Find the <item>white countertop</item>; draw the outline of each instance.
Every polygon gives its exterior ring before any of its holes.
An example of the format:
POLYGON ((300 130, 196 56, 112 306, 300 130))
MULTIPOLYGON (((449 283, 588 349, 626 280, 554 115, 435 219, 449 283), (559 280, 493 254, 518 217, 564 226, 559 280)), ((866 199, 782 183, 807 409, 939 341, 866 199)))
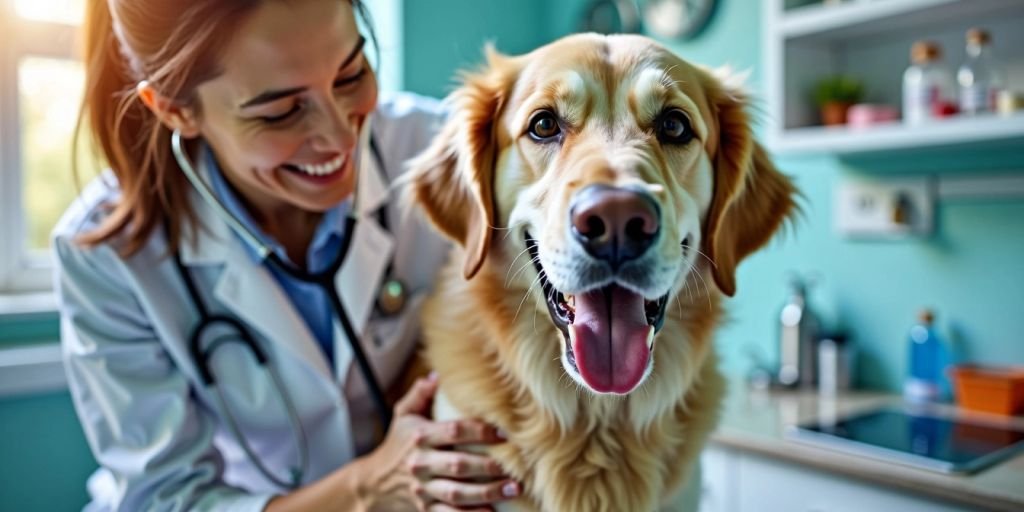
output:
MULTIPOLYGON (((899 396, 875 393, 853 392, 831 399, 819 397, 815 392, 746 390, 734 384, 735 391, 728 397, 720 426, 712 436, 712 443, 842 474, 878 484, 926 495, 946 501, 997 510, 1024 510, 1024 452, 972 475, 948 475, 830 450, 787 439, 786 430, 798 424, 817 421, 823 418, 838 418, 884 405, 903 406, 899 396)), ((932 406, 936 412, 990 424, 1011 426, 1024 431, 1024 417, 1009 417, 967 412, 948 406, 932 406)))

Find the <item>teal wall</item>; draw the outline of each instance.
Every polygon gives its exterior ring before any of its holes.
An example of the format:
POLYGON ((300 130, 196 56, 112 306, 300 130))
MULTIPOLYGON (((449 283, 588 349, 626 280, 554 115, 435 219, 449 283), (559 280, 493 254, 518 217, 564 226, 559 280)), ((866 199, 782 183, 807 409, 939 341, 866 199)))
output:
POLYGON ((547 31, 543 7, 547 2, 540 0, 493 1, 470 0, 405 0, 403 17, 404 33, 404 89, 441 98, 452 90, 455 69, 471 68, 482 60, 484 41, 491 41, 503 53, 523 53, 544 42, 547 31))
POLYGON ((80 510, 87 502, 85 482, 96 466, 87 446, 73 409, 70 397, 66 392, 27 397, 0 399, 0 510, 19 511, 63 511, 80 510))
MULTIPOLYGON (((794 178, 805 196, 803 216, 789 235, 779 238, 741 265, 738 278, 739 293, 729 304, 732 319, 717 339, 726 371, 735 376, 745 376, 755 359, 772 366, 777 359, 776 317, 784 299, 788 271, 817 275, 820 282, 810 297, 829 327, 848 329, 859 349, 857 379, 863 387, 897 392, 907 364, 905 334, 921 306, 936 308, 938 325, 960 360, 999 364, 1024 364, 1020 317, 1024 310, 1024 201, 959 201, 938 204, 935 237, 909 242, 853 242, 840 239, 832 229, 832 190, 842 177, 854 175, 883 176, 908 173, 935 173, 943 177, 972 172, 992 173, 1004 169, 1021 169, 1024 149, 1000 147, 985 151, 967 152, 953 150, 864 157, 842 161, 826 155, 776 158, 778 166, 794 178)), ((730 64, 737 69, 750 69, 749 89, 763 98, 760 1, 723 0, 711 23, 696 41, 668 45, 683 58, 713 66, 730 64)))

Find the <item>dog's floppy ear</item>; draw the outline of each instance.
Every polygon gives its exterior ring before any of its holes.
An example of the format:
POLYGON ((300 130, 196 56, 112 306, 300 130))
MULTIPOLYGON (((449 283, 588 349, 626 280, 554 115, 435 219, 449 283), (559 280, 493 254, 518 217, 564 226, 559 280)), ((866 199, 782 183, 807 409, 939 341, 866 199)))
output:
POLYGON ((448 119, 427 150, 412 161, 407 180, 411 186, 412 199, 424 209, 430 219, 439 230, 465 247, 466 255, 463 271, 466 278, 471 278, 480 269, 490 245, 494 222, 493 182, 496 153, 496 123, 519 68, 513 59, 500 55, 489 44, 486 49, 487 63, 482 71, 462 75, 462 85, 445 100, 450 109, 448 119))
POLYGON ((735 270, 742 259, 765 244, 795 207, 794 198, 796 190, 791 181, 772 164, 764 148, 754 140, 750 120, 746 112, 747 98, 737 86, 709 75, 707 79, 712 114, 716 116, 718 144, 712 156, 714 167, 714 195, 705 228, 706 252, 714 263, 713 274, 719 289, 728 296, 733 296, 736 290, 735 270))

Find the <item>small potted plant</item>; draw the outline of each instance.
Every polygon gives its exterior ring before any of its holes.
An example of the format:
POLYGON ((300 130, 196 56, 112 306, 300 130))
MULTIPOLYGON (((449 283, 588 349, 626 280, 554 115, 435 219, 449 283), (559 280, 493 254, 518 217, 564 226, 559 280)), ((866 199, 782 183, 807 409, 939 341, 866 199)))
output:
POLYGON ((863 96, 863 84, 857 79, 843 75, 827 76, 817 82, 814 89, 814 99, 819 109, 823 125, 841 125, 846 123, 848 110, 854 104, 860 102, 863 96))

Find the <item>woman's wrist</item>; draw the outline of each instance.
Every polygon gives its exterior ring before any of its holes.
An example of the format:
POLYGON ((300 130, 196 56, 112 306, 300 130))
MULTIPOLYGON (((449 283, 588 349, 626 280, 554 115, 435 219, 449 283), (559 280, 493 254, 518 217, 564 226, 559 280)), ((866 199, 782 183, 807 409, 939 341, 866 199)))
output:
POLYGON ((359 477, 361 470, 358 466, 362 465, 361 459, 357 459, 313 483, 285 495, 276 496, 269 501, 265 509, 266 512, 291 511, 320 511, 361 512, 367 510, 365 503, 365 492, 360 492, 364 486, 359 477))

